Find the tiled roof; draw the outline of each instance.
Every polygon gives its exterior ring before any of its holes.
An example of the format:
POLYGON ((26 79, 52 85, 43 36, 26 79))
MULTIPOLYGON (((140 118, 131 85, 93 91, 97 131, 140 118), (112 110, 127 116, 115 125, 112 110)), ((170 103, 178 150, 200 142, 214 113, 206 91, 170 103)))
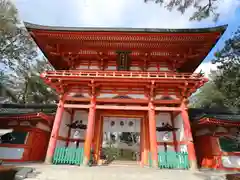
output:
POLYGON ((231 114, 233 115, 227 114, 201 114, 201 115, 194 117, 193 121, 194 120, 199 120, 205 118, 209 118, 219 120, 226 121, 239 122, 240 124, 240 114, 231 114))
POLYGON ((39 105, 31 105, 13 104, 0 104, 0 116, 4 116, 25 114, 43 112, 49 114, 55 113, 56 109, 53 104, 52 108, 51 106, 39 105))
POLYGON ((224 109, 201 109, 189 108, 189 116, 191 121, 197 121, 203 118, 209 118, 221 120, 230 121, 240 122, 240 112, 236 112, 236 113, 229 111, 228 111, 224 109))

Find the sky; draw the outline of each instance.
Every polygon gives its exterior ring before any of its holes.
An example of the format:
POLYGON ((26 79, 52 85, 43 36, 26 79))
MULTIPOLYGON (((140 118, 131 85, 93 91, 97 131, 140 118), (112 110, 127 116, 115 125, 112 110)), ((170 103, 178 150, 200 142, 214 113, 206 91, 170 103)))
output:
MULTIPOLYGON (((224 41, 233 35, 240 23, 240 4, 240 0, 219 0, 217 12, 221 13, 218 22, 213 22, 211 18, 199 22, 195 21, 189 21, 189 18, 195 10, 193 8, 189 8, 183 15, 179 12, 174 10, 170 12, 166 9, 157 4, 150 2, 146 4, 143 0, 64 0, 11 0, 16 4, 21 20, 37 24, 53 26, 91 27, 115 27, 150 28, 193 28, 212 27, 220 25, 228 24, 228 29, 212 51, 209 54, 195 72, 202 70, 207 74, 210 72, 210 69, 215 70, 217 66, 211 64, 214 52, 224 46, 224 41)), ((205 0, 202 0, 204 4, 205 0)))

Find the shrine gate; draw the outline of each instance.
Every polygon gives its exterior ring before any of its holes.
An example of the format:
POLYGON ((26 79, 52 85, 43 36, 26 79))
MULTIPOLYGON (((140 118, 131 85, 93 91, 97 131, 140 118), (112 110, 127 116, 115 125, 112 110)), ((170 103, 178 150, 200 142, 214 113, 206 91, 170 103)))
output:
POLYGON ((65 146, 71 146, 77 140, 73 138, 74 125, 78 124, 83 133, 78 140, 79 146, 84 148, 83 164, 87 164, 91 156, 91 149, 93 149, 96 161, 99 160, 103 134, 103 118, 107 116, 135 117, 140 117, 140 163, 147 166, 150 160, 153 167, 159 166, 158 153, 166 149, 176 152, 187 152, 191 168, 196 168, 196 158, 187 109, 188 97, 208 80, 201 74, 193 73, 225 31, 226 26, 212 28, 194 29, 137 29, 131 28, 127 29, 121 28, 72 28, 43 26, 25 23, 30 34, 46 57, 56 70, 41 73, 41 78, 59 94, 59 101, 45 162, 51 163, 56 147, 65 146))

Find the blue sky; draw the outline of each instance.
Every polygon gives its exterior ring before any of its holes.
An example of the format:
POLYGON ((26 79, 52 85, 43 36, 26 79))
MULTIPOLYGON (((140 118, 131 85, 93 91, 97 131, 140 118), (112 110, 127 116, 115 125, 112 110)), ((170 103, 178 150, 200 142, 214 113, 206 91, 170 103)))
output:
MULTIPOLYGON (((19 12, 20 17, 23 21, 27 21, 33 23, 45 25, 59 26, 96 27, 118 27, 151 28, 190 28, 211 27, 219 25, 228 24, 228 29, 220 41, 217 45, 204 61, 198 69, 201 69, 207 73, 212 69, 216 68, 209 62, 212 58, 215 50, 222 47, 225 39, 229 38, 240 24, 240 20, 237 19, 240 17, 240 0, 219 0, 218 8, 218 12, 220 12, 220 17, 218 22, 216 23, 209 19, 199 22, 193 21, 189 21, 190 15, 194 12, 193 8, 188 9, 184 15, 176 11, 170 12, 156 4, 152 3, 145 4, 143 0, 67 0, 69 1, 63 0, 13 0, 15 3, 19 12)), ((207 0, 203 0, 203 2, 207 0)))

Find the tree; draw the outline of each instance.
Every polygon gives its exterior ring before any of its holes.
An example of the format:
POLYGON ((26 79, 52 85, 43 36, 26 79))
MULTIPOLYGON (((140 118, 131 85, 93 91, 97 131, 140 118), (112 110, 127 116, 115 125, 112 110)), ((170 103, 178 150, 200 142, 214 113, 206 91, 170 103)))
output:
POLYGON ((2 103, 11 101, 12 102, 18 102, 17 95, 16 97, 16 92, 14 90, 15 85, 14 81, 8 79, 8 78, 4 72, 2 70, 0 73, 0 102, 2 103))
POLYGON ((192 7, 196 10, 190 18, 190 20, 195 20, 200 21, 209 17, 213 17, 213 21, 217 21, 219 17, 219 13, 217 13, 217 2, 218 4, 219 0, 205 0, 207 1, 199 0, 144 0, 145 2, 146 3, 150 1, 165 7, 166 8, 170 11, 174 10, 172 9, 176 9, 179 11, 183 14, 188 8, 192 7))
POLYGON ((53 103, 57 100, 57 96, 55 92, 50 88, 46 85, 40 77, 40 73, 47 70, 53 70, 52 66, 49 65, 47 61, 44 58, 40 60, 36 59, 33 63, 26 64, 26 63, 21 64, 20 62, 20 66, 17 70, 16 68, 15 75, 17 79, 18 76, 19 85, 19 89, 20 87, 21 91, 19 94, 19 102, 22 103, 53 103))
POLYGON ((18 65, 19 61, 27 61, 31 60, 36 57, 37 57, 37 48, 35 44, 31 39, 24 27, 20 22, 17 15, 17 11, 13 4, 9 1, 5 0, 0 0, 0 63, 4 63, 6 65, 10 68, 16 68, 18 65))
POLYGON ((194 95, 191 99, 191 107, 197 107, 212 108, 210 107, 224 108, 234 112, 240 111, 240 30, 237 30, 234 36, 229 39, 225 41, 225 45, 222 49, 215 53, 215 58, 212 63, 217 63, 218 70, 214 73, 209 83, 208 83, 199 90, 199 92, 194 95))
POLYGON ((214 82, 216 86, 221 92, 225 98, 224 101, 225 105, 229 107, 234 111, 236 111, 240 109, 240 29, 238 29, 233 37, 226 41, 225 42, 224 48, 219 51, 215 54, 216 58, 213 62, 218 64, 219 73, 218 74, 214 80, 214 82))
POLYGON ((191 98, 190 96, 190 107, 193 108, 210 108, 217 109, 226 108, 224 102, 224 97, 222 93, 218 90, 216 86, 212 80, 211 80, 207 83, 195 93, 191 98))
POLYGON ((0 95, 5 102, 28 103, 46 103, 53 102, 57 98, 55 93, 48 87, 45 84, 40 78, 39 75, 42 71, 47 70, 52 70, 52 68, 45 59, 37 59, 37 47, 33 41, 28 34, 26 30, 19 20, 17 15, 17 11, 13 4, 9 1, 4 0, 0 0, 0 65, 5 67, 1 69, 1 77, 0 90, 1 94, 0 95))

